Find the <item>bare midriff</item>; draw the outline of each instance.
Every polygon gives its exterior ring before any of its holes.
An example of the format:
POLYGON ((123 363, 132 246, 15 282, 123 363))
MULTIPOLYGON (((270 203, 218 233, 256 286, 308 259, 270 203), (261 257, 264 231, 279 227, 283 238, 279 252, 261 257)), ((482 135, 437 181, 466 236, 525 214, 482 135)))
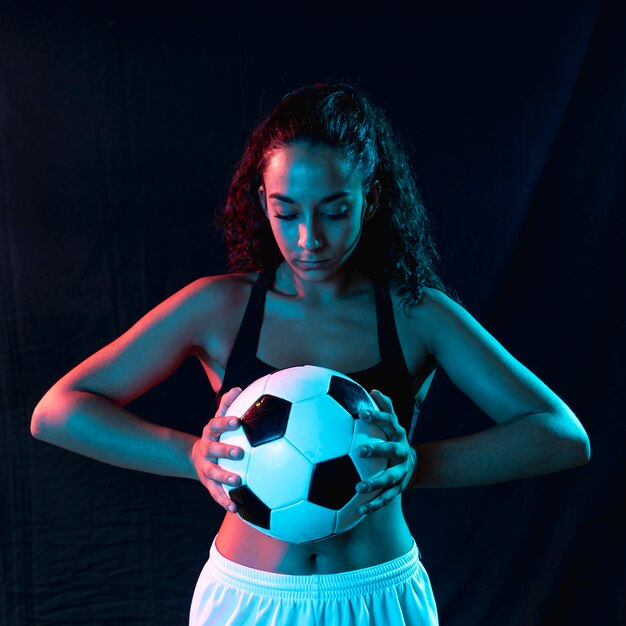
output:
POLYGON ((329 574, 349 571, 374 566, 402 556, 411 550, 413 539, 403 515, 400 497, 396 498, 384 507, 368 515, 354 528, 342 534, 312 543, 298 544, 281 541, 268 536, 249 525, 235 514, 227 513, 216 538, 216 547, 223 556, 241 565, 269 572, 294 575, 329 574))

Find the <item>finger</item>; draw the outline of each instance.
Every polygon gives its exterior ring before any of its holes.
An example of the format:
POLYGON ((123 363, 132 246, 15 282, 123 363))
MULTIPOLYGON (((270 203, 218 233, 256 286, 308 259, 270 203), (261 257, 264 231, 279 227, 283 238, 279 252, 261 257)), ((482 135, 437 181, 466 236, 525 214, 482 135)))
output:
POLYGON ((366 480, 361 482, 356 485, 357 493, 363 493, 374 492, 383 489, 389 488, 400 484, 402 479, 403 472, 398 465, 382 471, 366 480))
POLYGON ((396 442, 384 442, 386 443, 372 444, 366 444, 359 447, 358 452, 361 457, 377 457, 396 458, 402 461, 406 460, 409 456, 409 452, 406 447, 396 442))
POLYGON ((230 416, 228 417, 213 417, 203 429, 203 437, 216 440, 224 431, 235 430, 240 426, 240 420, 236 417, 230 416))
POLYGON ((241 478, 236 473, 230 472, 215 464, 210 464, 203 470, 203 474, 207 479, 217 483, 221 483, 233 487, 239 486, 241 483, 241 478))
POLYGON ((226 393, 222 397, 217 411, 215 417, 223 417, 227 415, 227 411, 230 406, 235 399, 242 391, 241 387, 236 387, 231 389, 226 393))
POLYGON ((234 513, 237 511, 237 506, 235 502, 231 500, 224 488, 218 483, 212 482, 210 480, 204 483, 214 500, 227 511, 234 513))
POLYGON ((399 441, 406 436, 406 431, 399 423, 394 413, 367 409, 360 412, 358 416, 366 422, 375 424, 381 428, 385 434, 387 439, 394 441, 399 441))
POLYGON ((216 459, 222 458, 237 459, 243 459, 243 449, 239 447, 234 446, 210 439, 204 442, 204 445, 201 449, 205 457, 216 459))
POLYGON ((364 504, 358 509, 363 514, 371 513, 385 506, 401 493, 401 488, 397 485, 382 492, 375 498, 369 502, 364 504))
POLYGON ((209 470, 205 473, 201 472, 199 476, 201 482, 207 489, 215 501, 221 506, 230 512, 236 512, 237 508, 236 503, 232 501, 223 485, 224 484, 235 487, 242 483, 239 476, 222 470, 218 475, 220 479, 216 480, 217 476, 215 471, 210 468, 206 468, 209 470))
POLYGON ((380 409, 385 412, 393 413, 393 405, 390 397, 386 396, 381 392, 379 390, 373 389, 370 394, 380 409))

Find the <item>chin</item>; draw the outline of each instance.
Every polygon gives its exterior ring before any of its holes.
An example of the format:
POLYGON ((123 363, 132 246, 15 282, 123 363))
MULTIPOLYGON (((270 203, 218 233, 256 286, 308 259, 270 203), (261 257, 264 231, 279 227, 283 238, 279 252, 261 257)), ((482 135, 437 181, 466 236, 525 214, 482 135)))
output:
POLYGON ((309 282, 322 282, 331 276, 335 273, 332 269, 318 270, 304 270, 298 267, 292 267, 292 270, 303 280, 309 282))

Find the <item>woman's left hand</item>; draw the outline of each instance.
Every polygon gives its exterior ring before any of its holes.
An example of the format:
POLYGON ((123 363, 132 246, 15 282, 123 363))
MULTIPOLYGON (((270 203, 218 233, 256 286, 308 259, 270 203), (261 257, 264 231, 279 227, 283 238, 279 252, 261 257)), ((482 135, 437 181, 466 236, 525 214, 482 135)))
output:
POLYGON ((376 457, 384 457, 389 459, 387 468, 366 481, 357 484, 357 490, 360 494, 382 490, 374 499, 361 507, 360 512, 365 513, 371 513, 381 508, 406 489, 413 477, 418 463, 418 458, 415 449, 410 446, 407 437, 406 430, 400 425, 392 405, 391 399, 377 390, 372 390, 371 395, 380 410, 373 410, 360 413, 360 418, 381 428, 389 440, 383 443, 363 445, 359 450, 360 456, 376 457))

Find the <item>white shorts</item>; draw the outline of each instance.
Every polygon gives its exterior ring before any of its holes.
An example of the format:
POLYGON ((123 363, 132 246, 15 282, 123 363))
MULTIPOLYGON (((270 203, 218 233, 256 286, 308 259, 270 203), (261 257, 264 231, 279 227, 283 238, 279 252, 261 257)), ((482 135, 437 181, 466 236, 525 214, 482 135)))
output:
POLYGON ((209 558, 200 575, 195 588, 190 611, 190 626, 365 626, 434 626, 438 624, 437 610, 430 582, 416 545, 404 556, 376 566, 341 573, 317 575, 294 575, 278 574, 250 568, 231 561, 219 553, 214 540, 210 550, 209 558))

